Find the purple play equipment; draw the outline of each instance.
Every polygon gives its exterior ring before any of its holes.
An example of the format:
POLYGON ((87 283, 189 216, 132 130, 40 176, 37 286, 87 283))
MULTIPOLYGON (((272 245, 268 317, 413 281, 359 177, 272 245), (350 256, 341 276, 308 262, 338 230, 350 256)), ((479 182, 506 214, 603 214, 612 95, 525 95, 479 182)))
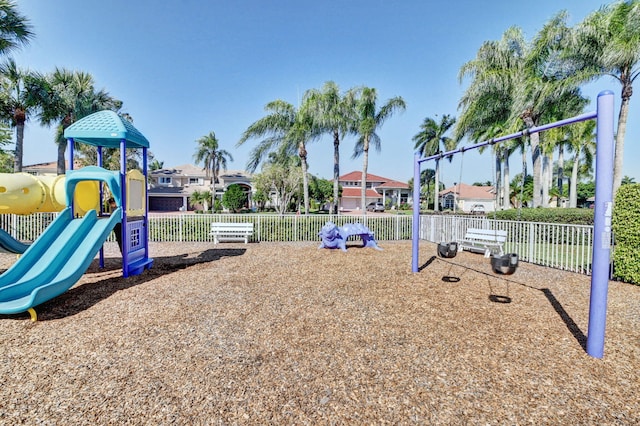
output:
MULTIPOLYGON (((70 173, 73 173, 74 155, 74 143, 82 143, 95 146, 97 150, 97 165, 84 169, 101 170, 105 173, 115 173, 117 182, 111 186, 118 189, 110 191, 121 211, 120 241, 124 243, 122 249, 123 278, 141 274, 144 270, 152 267, 153 259, 149 257, 148 220, 148 205, 146 187, 148 168, 148 158, 147 154, 149 143, 145 136, 127 120, 112 111, 104 110, 90 115, 74 123, 65 130, 64 135, 68 141, 70 173), (127 149, 138 149, 142 151, 142 184, 127 183, 127 149), (103 148, 120 148, 120 172, 112 172, 103 170, 103 148), (140 215, 128 216, 129 208, 133 211, 143 210, 140 215)), ((100 249, 100 266, 104 267, 104 251, 100 249)), ((99 198, 102 200, 102 190, 99 198)))
POLYGON ((363 247, 367 247, 374 248, 378 250, 383 250, 378 246, 374 237, 374 233, 367 227, 359 223, 347 224, 340 227, 329 221, 322 228, 318 235, 321 237, 321 243, 319 248, 327 248, 332 249, 339 248, 343 251, 346 251, 346 242, 349 236, 361 236, 363 243, 363 247))
MULTIPOLYGON (((614 124, 614 93, 608 90, 599 93, 597 101, 597 110, 570 118, 530 129, 469 146, 423 158, 417 152, 414 157, 414 182, 420 182, 420 164, 425 161, 439 159, 469 150, 479 148, 562 126, 595 118, 597 125, 596 162, 596 184, 594 220, 594 242, 593 246, 591 288, 587 345, 587 352, 591 357, 603 358, 607 298, 610 264, 613 182, 614 124)), ((418 272, 420 219, 419 207, 413 209, 412 250, 412 272, 418 272)), ((420 194, 420 186, 416 184, 413 189, 413 197, 414 207, 419 206, 420 194)))

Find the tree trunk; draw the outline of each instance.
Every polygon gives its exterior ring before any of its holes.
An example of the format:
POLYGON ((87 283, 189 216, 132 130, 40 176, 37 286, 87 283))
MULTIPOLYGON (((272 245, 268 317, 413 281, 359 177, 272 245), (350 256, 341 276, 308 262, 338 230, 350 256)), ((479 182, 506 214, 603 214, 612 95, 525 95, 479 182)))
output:
POLYGON ((309 215, 309 194, 308 175, 307 171, 308 169, 307 156, 307 152, 304 143, 300 143, 299 148, 299 153, 301 160, 301 165, 303 176, 302 175, 303 181, 303 189, 304 209, 305 215, 309 215))
MULTIPOLYGON (((532 203, 534 208, 542 206, 542 200, 543 198, 541 180, 542 182, 542 155, 540 145, 539 133, 534 133, 530 135, 531 155, 533 168, 532 172, 533 178, 533 197, 532 203)), ((528 129, 534 126, 533 121, 529 119, 530 120, 525 120, 528 129)))
POLYGON ((541 206, 545 208, 549 207, 549 192, 551 171, 551 167, 549 157, 547 154, 542 154, 542 164, 541 175, 542 195, 541 206))
POLYGON ((334 200, 333 213, 335 214, 339 214, 339 177, 340 179, 339 170, 339 143, 340 145, 339 131, 334 129, 334 167, 333 180, 334 178, 333 187, 333 196, 334 200))
POLYGON ((556 202, 557 207, 561 207, 562 205, 561 201, 563 193, 564 171, 564 150, 561 142, 558 147, 558 158, 557 165, 558 163, 557 176, 557 192, 558 190, 557 204, 556 202))
POLYGON ((504 165, 503 170, 503 183, 504 181, 503 190, 503 202, 502 209, 511 209, 510 198, 510 180, 509 157, 509 150, 505 149, 503 152, 503 161, 504 165))
POLYGON ((67 141, 66 139, 61 139, 58 144, 57 155, 57 175, 61 175, 65 174, 66 170, 65 157, 66 153, 67 141))
POLYGON ((22 172, 23 162, 23 152, 24 130, 24 125, 25 123, 23 119, 22 121, 16 121, 16 140, 14 162, 14 173, 22 172))
POLYGON ((569 208, 577 208, 577 183, 578 177, 579 159, 581 151, 581 148, 578 148, 576 151, 573 164, 571 176, 569 195, 569 208))
MULTIPOLYGON (((534 208, 542 206, 542 185, 541 183, 543 178, 542 171, 542 155, 540 144, 540 134, 537 132, 529 134, 529 142, 531 149, 533 184, 533 188, 532 203, 534 208)), ((522 119, 527 129, 531 129, 535 126, 535 122, 529 110, 526 110, 521 116, 522 119)))
POLYGON ((368 138, 365 138, 363 149, 363 165, 361 182, 362 186, 361 191, 361 202, 362 214, 366 216, 366 179, 368 167, 368 138))
POLYGON ((614 159, 613 182, 613 192, 614 198, 617 190, 621 185, 623 174, 624 141, 626 132, 626 127, 628 116, 629 102, 632 95, 632 84, 624 82, 622 90, 622 98, 619 115, 616 135, 614 159))

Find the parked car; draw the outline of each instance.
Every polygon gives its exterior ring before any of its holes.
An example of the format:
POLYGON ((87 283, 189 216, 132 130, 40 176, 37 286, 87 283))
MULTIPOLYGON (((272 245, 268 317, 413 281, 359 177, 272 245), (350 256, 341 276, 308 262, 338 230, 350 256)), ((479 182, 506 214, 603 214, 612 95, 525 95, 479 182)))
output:
POLYGON ((472 207, 470 212, 473 214, 483 214, 485 213, 485 209, 483 205, 481 204, 474 204, 472 207))
POLYGON ((368 204, 366 208, 367 211, 376 212, 384 212, 385 210, 384 204, 381 202, 372 202, 368 204))

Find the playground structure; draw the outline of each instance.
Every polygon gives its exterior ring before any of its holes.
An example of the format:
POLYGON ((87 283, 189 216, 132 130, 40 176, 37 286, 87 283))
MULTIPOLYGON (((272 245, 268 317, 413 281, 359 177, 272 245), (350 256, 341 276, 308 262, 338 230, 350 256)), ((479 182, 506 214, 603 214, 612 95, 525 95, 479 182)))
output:
MULTIPOLYGON (((612 211, 613 207, 613 176, 614 130, 614 93, 607 90, 598 94, 596 112, 586 113, 575 117, 536 127, 484 142, 423 158, 417 152, 414 157, 414 182, 420 182, 420 164, 426 161, 439 159, 469 150, 479 148, 551 129, 586 120, 595 119, 597 124, 596 161, 596 186, 594 218, 594 233, 589 320, 587 338, 587 352, 591 357, 603 358, 609 272, 610 264, 612 211)), ((420 185, 414 185, 413 194, 414 205, 413 214, 412 247, 412 272, 417 273, 419 269, 420 210, 420 185)), ((505 259, 506 265, 501 262, 492 264, 493 269, 509 268, 508 264, 514 260, 505 259)))
POLYGON ((370 247, 378 250, 382 250, 377 244, 373 232, 367 227, 359 223, 347 224, 340 227, 331 222, 327 222, 322 228, 319 234, 322 241, 319 248, 328 248, 330 249, 339 248, 343 251, 346 251, 346 245, 347 239, 351 236, 360 236, 363 242, 363 247, 370 247))
POLYGON ((2 176, 0 182, 0 211, 4 213, 29 214, 38 211, 61 211, 56 218, 28 248, 13 266, 0 276, 0 314, 29 312, 33 321, 37 319, 34 307, 63 293, 76 283, 99 252, 100 267, 104 267, 103 244, 119 222, 121 227, 123 277, 136 275, 151 267, 153 262, 148 255, 148 218, 146 184, 148 141, 133 125, 112 111, 101 111, 80 120, 66 129, 64 135, 68 140, 70 164, 73 165, 74 143, 84 143, 96 146, 98 155, 98 165, 67 171, 65 176, 47 177, 35 177, 25 174, 2 176), (112 171, 102 168, 102 150, 104 148, 120 148, 121 158, 120 171, 112 171), (126 172, 126 149, 142 149, 143 174, 136 170, 126 172), (102 200, 105 185, 116 202, 117 208, 109 213, 103 211, 102 200))

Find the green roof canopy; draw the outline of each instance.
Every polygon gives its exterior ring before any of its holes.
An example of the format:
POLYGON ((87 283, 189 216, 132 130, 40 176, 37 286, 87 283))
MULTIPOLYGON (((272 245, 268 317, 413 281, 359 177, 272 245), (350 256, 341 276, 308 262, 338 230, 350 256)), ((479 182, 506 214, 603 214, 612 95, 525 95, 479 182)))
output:
POLYGON ((130 122, 123 118, 113 111, 107 110, 103 110, 85 117, 72 124, 64 132, 64 137, 68 139, 73 138, 75 142, 85 143, 91 145, 112 148, 119 148, 122 139, 126 139, 126 148, 149 148, 149 142, 130 122))

